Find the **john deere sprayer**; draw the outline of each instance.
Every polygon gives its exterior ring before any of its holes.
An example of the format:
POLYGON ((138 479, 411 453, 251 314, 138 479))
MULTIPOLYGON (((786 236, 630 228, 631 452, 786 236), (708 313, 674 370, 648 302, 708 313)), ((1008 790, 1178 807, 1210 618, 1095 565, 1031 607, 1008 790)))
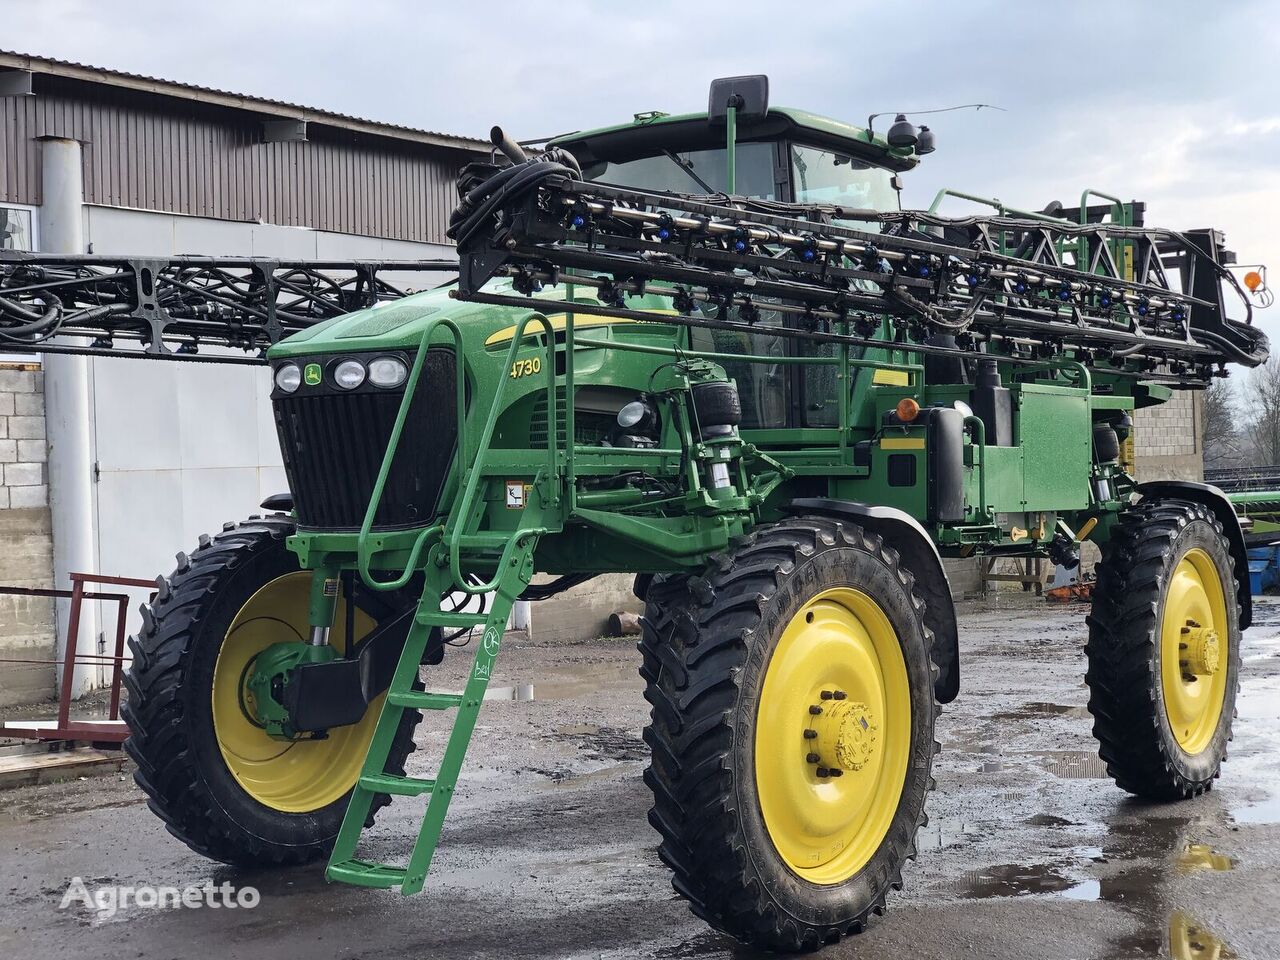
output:
POLYGON ((1045 557, 1072 568, 1086 539, 1102 547, 1089 625, 1087 686, 1101 755, 1119 787, 1148 799, 1175 802, 1210 788, 1231 735, 1242 632, 1252 618, 1243 537, 1233 507, 1213 486, 1136 481, 1124 464, 1135 412, 1268 355, 1218 232, 1150 229, 1142 206, 1088 190, 1077 205, 1027 212, 997 205, 965 219, 899 208, 900 185, 934 137, 901 117, 884 134, 768 104, 764 77, 715 81, 705 115, 642 115, 620 126, 557 138, 530 156, 495 129, 495 158, 464 169, 451 229, 460 257, 458 281, 406 297, 384 275, 442 265, 16 256, 0 260, 0 331, 25 348, 209 359, 235 346, 270 363, 274 413, 290 489, 263 505, 273 510, 203 539, 159 585, 133 649, 127 713, 137 780, 172 833, 207 857, 245 866, 326 860, 330 880, 413 893, 423 887, 514 600, 544 598, 601 573, 631 573, 645 609, 638 667, 647 685, 650 816, 675 887, 702 919, 746 942, 795 951, 860 931, 900 882, 932 789, 937 706, 958 696, 963 669, 943 557, 1045 557), (425 818, 395 864, 360 856, 361 832, 391 797, 417 797, 425 818), (404 764, 423 711, 453 724, 433 778, 406 777, 404 764), (439 690, 430 669, 445 656, 470 658, 464 689, 439 690))

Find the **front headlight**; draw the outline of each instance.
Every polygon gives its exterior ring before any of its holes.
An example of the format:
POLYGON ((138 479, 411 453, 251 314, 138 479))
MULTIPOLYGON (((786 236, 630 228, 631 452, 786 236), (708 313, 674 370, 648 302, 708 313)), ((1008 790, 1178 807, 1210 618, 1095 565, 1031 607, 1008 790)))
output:
POLYGON ((344 360, 334 368, 334 380, 339 387, 349 390, 359 387, 364 381, 366 377, 365 367, 359 362, 355 360, 344 360))
POLYGON ((392 388, 400 386, 407 379, 408 369, 405 363, 399 357, 378 357, 369 363, 368 374, 370 382, 379 387, 386 388, 392 388))
POLYGON ((274 380, 276 387, 286 393, 293 393, 300 387, 302 380, 301 370, 297 364, 287 363, 277 369, 274 380))

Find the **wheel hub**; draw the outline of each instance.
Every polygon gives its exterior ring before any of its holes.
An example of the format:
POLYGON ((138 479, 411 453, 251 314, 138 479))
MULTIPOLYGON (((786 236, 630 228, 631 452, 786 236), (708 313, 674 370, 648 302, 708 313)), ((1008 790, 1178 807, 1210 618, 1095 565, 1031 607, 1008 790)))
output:
POLYGON ((1217 632, 1211 627, 1204 627, 1193 619, 1188 619, 1180 631, 1179 652, 1179 663, 1185 677, 1190 681, 1198 676, 1212 677, 1219 670, 1221 657, 1221 646, 1217 632))
POLYGON ((874 714, 865 703, 849 699, 843 690, 822 690, 820 703, 810 706, 811 726, 804 731, 808 762, 815 765, 815 773, 819 778, 838 777, 847 772, 856 772, 864 768, 875 756, 879 748, 878 725, 874 714))

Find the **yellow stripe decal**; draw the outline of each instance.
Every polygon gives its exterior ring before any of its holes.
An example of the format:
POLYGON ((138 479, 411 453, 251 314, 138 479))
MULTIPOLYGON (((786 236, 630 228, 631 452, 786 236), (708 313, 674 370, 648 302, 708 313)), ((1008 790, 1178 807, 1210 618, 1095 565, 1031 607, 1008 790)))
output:
POLYGON ((880 440, 880 448, 884 450, 925 450, 925 438, 901 437, 895 438, 887 437, 880 440))
POLYGON ((877 368, 874 372, 872 384, 877 385, 910 386, 910 376, 908 371, 877 368))
MULTIPOLYGON (((626 318, 608 317, 597 317, 578 315, 575 319, 575 330, 591 327, 611 326, 615 324, 628 324, 644 322, 626 318)), ((485 347, 510 341, 515 334, 517 328, 514 324, 490 335, 485 341, 485 347)), ((548 320, 555 331, 562 331, 567 323, 565 313, 548 316, 548 320)), ((648 310, 655 315, 655 322, 661 322, 658 317, 676 315, 676 310, 648 310)), ((542 332, 542 325, 532 324, 525 328, 529 336, 542 332)), ((588 310, 590 305, 584 303, 583 308, 588 310)))

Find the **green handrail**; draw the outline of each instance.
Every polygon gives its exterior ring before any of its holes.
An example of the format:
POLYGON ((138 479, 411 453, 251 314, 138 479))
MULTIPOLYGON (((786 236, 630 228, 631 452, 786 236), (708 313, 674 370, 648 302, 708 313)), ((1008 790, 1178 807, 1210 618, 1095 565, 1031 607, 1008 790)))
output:
MULTIPOLYGON (((482 594, 495 590, 501 581, 502 571, 515 544, 529 535, 545 532, 541 529, 524 529, 512 535, 503 550, 497 573, 492 581, 481 584, 468 584, 461 568, 461 551, 465 528, 476 494, 509 380, 502 378, 492 400, 484 428, 477 446, 474 465, 467 472, 462 494, 445 525, 444 544, 456 589, 467 594, 482 594)), ((554 483, 558 470, 558 418, 556 396, 555 354, 556 340, 554 328, 546 317, 539 313, 529 313, 516 326, 507 355, 505 370, 513 367, 529 321, 536 320, 542 325, 546 340, 547 357, 544 366, 547 377, 548 458, 547 483, 554 483)))
MULTIPOLYGON (((1112 222, 1121 226, 1129 226, 1125 204, 1117 197, 1092 188, 1086 188, 1081 195, 1079 210, 1079 221, 1082 226, 1088 223, 1087 201, 1092 196, 1109 201, 1112 205, 1112 222)), ((1088 242, 1086 237, 1082 236, 1077 241, 1077 266, 1081 268, 1087 264, 1088 250, 1088 242)), ((1119 254, 1118 246, 1124 241, 1114 241, 1112 256, 1118 258, 1119 254)))
POLYGON ((429 321, 420 339, 419 347, 405 385, 405 390, 357 540, 357 566, 363 582, 372 590, 389 591, 403 588, 416 570, 424 548, 433 535, 444 533, 441 524, 426 528, 416 537, 403 573, 394 580, 385 581, 375 578, 370 569, 369 537, 416 390, 426 358, 430 339, 439 325, 450 331, 453 341, 456 366, 457 449, 465 450, 465 365, 462 353, 462 340, 460 330, 452 320, 446 317, 437 317, 429 321))
MULTIPOLYGON (((467 583, 461 568, 461 553, 466 521, 471 512, 507 385, 506 378, 500 381, 476 450, 474 465, 466 471, 462 494, 444 523, 425 528, 416 537, 401 575, 392 580, 379 580, 372 575, 369 542, 373 524, 421 375, 431 337, 439 325, 449 329, 453 343, 456 363, 457 445, 460 465, 467 457, 465 361, 463 357, 461 331, 453 320, 447 317, 438 317, 429 321, 420 339, 418 351, 406 382, 404 393, 357 540, 357 565, 363 582, 373 590, 388 591, 404 588, 417 569, 424 549, 437 535, 443 541, 455 587, 469 594, 486 593, 496 589, 502 569, 515 542, 538 530, 525 530, 507 540, 499 566, 499 574, 492 582, 478 585, 467 583)), ((547 344, 546 372, 548 417, 551 428, 548 432, 548 480, 554 479, 557 471, 557 409, 555 383, 555 334, 550 322, 542 314, 529 314, 518 324, 508 351, 506 367, 511 368, 525 336, 529 320, 536 320, 542 325, 547 344)))
POLYGON ((935 214, 943 199, 948 196, 992 207, 1002 216, 1011 214, 1017 217, 1060 223, 1064 222, 1063 218, 1039 212, 1029 211, 1007 206, 997 199, 984 197, 946 188, 938 191, 927 212, 935 214))

